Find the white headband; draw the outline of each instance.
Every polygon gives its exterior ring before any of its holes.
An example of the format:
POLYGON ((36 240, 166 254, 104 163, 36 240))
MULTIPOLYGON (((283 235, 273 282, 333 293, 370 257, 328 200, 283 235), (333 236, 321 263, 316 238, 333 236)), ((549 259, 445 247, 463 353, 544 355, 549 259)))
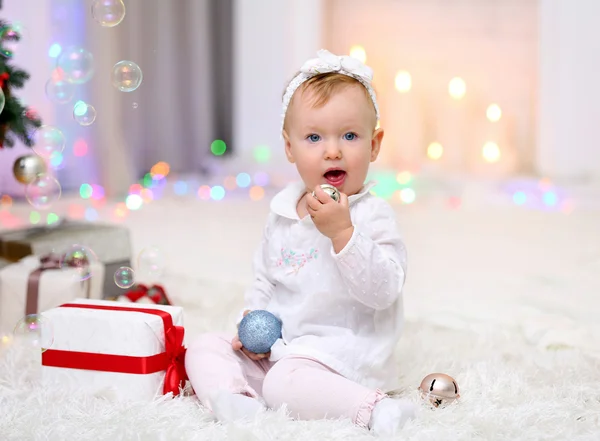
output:
POLYGON ((302 83, 315 76, 320 74, 334 72, 349 76, 359 81, 367 90, 375 108, 377 121, 379 121, 379 110, 375 93, 371 85, 373 77, 373 70, 357 59, 349 56, 337 56, 324 49, 317 51, 318 58, 307 60, 302 67, 298 75, 292 79, 285 92, 283 99, 283 108, 281 128, 283 132, 283 124, 287 110, 294 93, 302 83))

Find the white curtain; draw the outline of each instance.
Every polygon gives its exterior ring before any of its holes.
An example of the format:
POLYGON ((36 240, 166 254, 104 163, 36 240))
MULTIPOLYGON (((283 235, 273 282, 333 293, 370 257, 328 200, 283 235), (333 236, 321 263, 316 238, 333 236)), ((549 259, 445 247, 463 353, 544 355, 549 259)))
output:
POLYGON ((211 0, 128 0, 125 20, 115 28, 90 27, 89 44, 96 58, 97 73, 91 85, 93 98, 98 114, 98 120, 94 127, 95 152, 102 184, 108 196, 125 193, 128 187, 159 161, 166 161, 174 173, 190 173, 202 171, 210 160, 210 144, 216 135, 214 127, 211 52, 211 27, 219 23, 210 23, 211 0), (136 62, 143 71, 143 82, 137 91, 117 94, 110 81, 111 67, 121 59, 136 62))

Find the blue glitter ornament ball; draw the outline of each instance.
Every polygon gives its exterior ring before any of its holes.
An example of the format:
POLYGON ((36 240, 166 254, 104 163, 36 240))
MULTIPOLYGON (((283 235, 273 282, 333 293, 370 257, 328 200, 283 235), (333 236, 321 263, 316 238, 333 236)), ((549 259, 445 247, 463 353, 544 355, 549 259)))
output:
POLYGON ((249 351, 258 354, 263 354, 269 352, 274 343, 281 337, 282 327, 282 322, 275 316, 271 313, 265 310, 254 310, 247 314, 240 323, 238 330, 238 336, 243 346, 249 351))

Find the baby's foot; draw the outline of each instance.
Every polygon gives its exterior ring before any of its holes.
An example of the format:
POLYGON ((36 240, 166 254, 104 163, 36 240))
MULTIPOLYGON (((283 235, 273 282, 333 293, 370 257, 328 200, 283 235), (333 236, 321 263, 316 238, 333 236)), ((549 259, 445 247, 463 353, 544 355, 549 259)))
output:
POLYGON ((257 399, 240 394, 235 394, 228 391, 220 391, 211 396, 211 407, 217 419, 223 422, 232 422, 245 419, 249 420, 254 419, 259 412, 265 408, 264 404, 257 399))
POLYGON ((380 436, 391 436, 399 432, 399 431, 408 420, 415 417, 417 406, 410 401, 403 399, 384 398, 375 405, 370 419, 369 427, 372 432, 380 436))

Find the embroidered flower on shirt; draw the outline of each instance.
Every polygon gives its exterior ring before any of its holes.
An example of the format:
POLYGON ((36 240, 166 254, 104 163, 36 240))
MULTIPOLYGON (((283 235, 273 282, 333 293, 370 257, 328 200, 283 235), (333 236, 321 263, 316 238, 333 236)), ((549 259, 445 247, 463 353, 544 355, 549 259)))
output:
POLYGON ((308 253, 302 253, 300 254, 295 251, 283 248, 281 250, 281 256, 277 262, 277 266, 284 267, 288 267, 291 274, 292 273, 297 274, 301 268, 318 257, 318 250, 311 248, 308 253))

